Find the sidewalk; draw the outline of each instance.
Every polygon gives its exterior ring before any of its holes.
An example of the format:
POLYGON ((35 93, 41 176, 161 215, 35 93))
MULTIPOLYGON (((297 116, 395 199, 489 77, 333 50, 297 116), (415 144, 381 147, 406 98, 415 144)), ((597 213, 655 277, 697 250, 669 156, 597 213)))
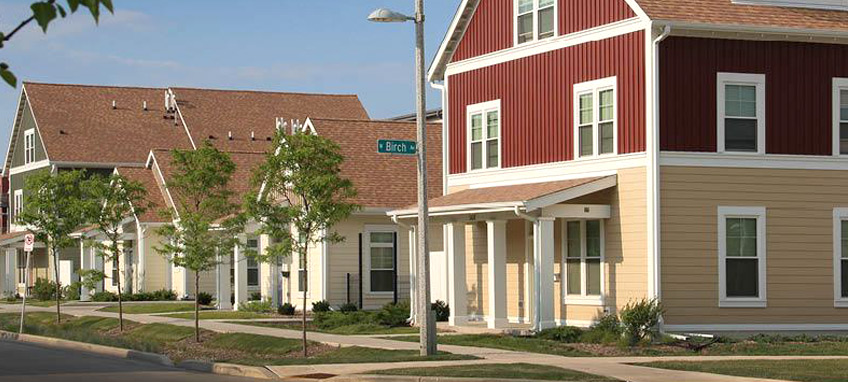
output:
MULTIPOLYGON (((416 367, 435 367, 457 365, 501 363, 527 363, 553 366, 635 382, 761 382, 776 381, 757 378, 749 378, 692 372, 658 369, 629 365, 635 363, 657 361, 708 361, 731 360, 778 360, 801 359, 848 359, 848 356, 686 356, 652 357, 569 357, 484 348, 448 345, 440 345, 439 350, 460 354, 480 357, 480 360, 355 364, 341 364, 290 366, 269 366, 268 369, 281 378, 308 374, 323 373, 335 375, 360 374, 386 369, 416 367)), ((307 339, 336 346, 358 346, 394 350, 418 350, 418 344, 377 338, 383 336, 350 336, 308 332, 307 339)), ((208 330, 227 333, 236 332, 295 339, 301 339, 301 331, 233 324, 225 322, 202 320, 199 326, 208 330)), ((175 325, 193 327, 194 321, 147 314, 125 315, 126 319, 142 323, 163 323, 175 325)), ((99 312, 100 306, 66 306, 62 313, 78 316, 118 317, 116 313, 99 312)), ((0 313, 19 312, 19 305, 0 305, 0 313)), ((55 312, 55 308, 27 307, 28 312, 40 311, 55 312)))

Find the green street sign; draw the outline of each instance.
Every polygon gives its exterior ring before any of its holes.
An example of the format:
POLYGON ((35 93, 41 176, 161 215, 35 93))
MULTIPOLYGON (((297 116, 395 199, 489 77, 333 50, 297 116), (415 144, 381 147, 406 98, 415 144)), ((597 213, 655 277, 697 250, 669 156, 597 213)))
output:
POLYGON ((378 140, 378 152, 381 153, 393 154, 406 155, 415 155, 417 151, 416 141, 390 140, 378 140))

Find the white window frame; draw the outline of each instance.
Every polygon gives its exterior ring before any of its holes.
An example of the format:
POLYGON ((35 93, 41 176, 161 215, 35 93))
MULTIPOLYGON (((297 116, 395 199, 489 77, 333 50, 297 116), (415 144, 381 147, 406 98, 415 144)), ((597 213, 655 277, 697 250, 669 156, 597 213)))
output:
MULTIPOLYGON (((371 233, 393 233, 397 238, 397 228, 392 225, 368 225, 363 232, 363 269, 365 274, 361 277, 367 286, 367 294, 376 295, 390 296, 394 294, 394 291, 373 291, 371 288, 371 273, 372 269, 371 264, 371 255, 370 250, 372 246, 385 247, 392 247, 396 252, 397 250, 395 244, 387 245, 383 243, 378 243, 372 244, 370 240, 371 233)), ((394 258, 394 269, 397 275, 399 255, 394 258)), ((399 281, 395 280, 396 284, 399 281)), ((378 269, 382 270, 386 269, 378 269)))
POLYGON ((605 157, 618 155, 618 104, 617 77, 613 76, 596 80, 574 84, 573 89, 573 160, 605 157), (599 93, 608 90, 613 90, 613 153, 600 154, 600 146, 599 141, 600 133, 599 129, 600 111, 600 100, 599 93), (579 134, 580 120, 580 95, 591 93, 593 97, 593 119, 592 123, 593 139, 593 150, 592 155, 580 156, 580 138, 579 134))
POLYGON ((841 91, 848 90, 848 78, 833 78, 832 83, 833 83, 832 110, 832 121, 833 125, 832 129, 833 143, 833 156, 837 156, 848 157, 848 154, 841 154, 840 146, 841 130, 840 132, 841 116, 841 91))
POLYGON ((563 304, 570 305, 603 306, 605 298, 606 267, 605 256, 605 223, 604 219, 588 219, 589 220, 596 220, 600 222, 600 246, 601 250, 600 263, 600 281, 601 291, 600 295, 587 295, 587 267, 586 225, 587 219, 572 219, 563 221, 561 232, 562 236, 561 245, 561 250, 562 254, 560 267, 561 275, 561 294, 563 297, 563 304), (580 256, 581 272, 581 295, 568 294, 568 275, 567 270, 568 248, 567 237, 568 239, 568 222, 580 222, 580 246, 581 252, 580 256))
POLYGON ((35 129, 31 128, 24 131, 24 164, 26 165, 35 162, 35 129))
POLYGON ((513 14, 513 46, 526 45, 535 43, 553 38, 559 35, 559 15, 558 10, 559 0, 554 0, 553 5, 553 36, 540 40, 539 35, 538 22, 539 0, 533 0, 532 20, 533 39, 519 44, 518 22, 519 16, 519 0, 513 0, 514 11, 513 14))
POLYGON ((504 117, 501 108, 501 102, 499 98, 498 100, 490 101, 466 106, 466 160, 467 172, 475 172, 501 168, 503 157, 502 153, 503 125, 504 117), (479 169, 473 169, 472 164, 472 116, 478 114, 482 114, 483 118, 482 157, 482 167, 479 169), (486 114, 493 111, 497 111, 498 115, 498 135, 497 139, 498 145, 498 162, 496 166, 492 167, 488 167, 488 127, 486 118, 486 114))
POLYGON ((719 72, 717 75, 717 153, 730 153, 736 155, 764 155, 766 151, 766 74, 732 73, 719 72), (755 86, 756 90, 757 104, 756 108, 757 120, 757 152, 729 151, 726 150, 725 133, 725 103, 726 85, 732 85, 755 86))
POLYGON ((718 307, 723 308, 767 308, 767 268, 766 261, 767 257, 766 248, 766 207, 742 207, 718 206, 718 250, 719 254, 718 275, 719 296, 718 307), (755 218, 757 222, 757 249, 759 297, 727 297, 726 290, 726 261, 727 257, 726 238, 726 222, 727 218, 755 218))
POLYGON ((848 221, 848 208, 835 208, 833 211, 833 271, 834 293, 834 308, 848 308, 848 297, 841 297, 841 291, 842 280, 841 275, 842 249, 842 233, 841 226, 842 222, 848 221))
MULTIPOLYGON (((255 289, 260 288, 262 283, 261 276, 261 266, 259 262, 248 257, 245 257, 245 264, 247 275, 246 274, 247 287, 250 289, 255 289), (250 271, 255 269, 257 275, 256 280, 256 284, 251 286, 250 282, 250 277, 249 275, 250 271), (251 265, 252 261, 255 265, 251 265)), ((245 247, 256 251, 257 254, 261 253, 261 242, 259 236, 250 236, 245 239, 245 247), (251 247, 247 243, 252 240, 256 240, 256 244, 255 248, 251 247)))
POLYGON ((23 209, 23 189, 15 189, 13 195, 13 204, 14 202, 13 211, 13 215, 10 221, 12 225, 18 225, 19 216, 23 209))

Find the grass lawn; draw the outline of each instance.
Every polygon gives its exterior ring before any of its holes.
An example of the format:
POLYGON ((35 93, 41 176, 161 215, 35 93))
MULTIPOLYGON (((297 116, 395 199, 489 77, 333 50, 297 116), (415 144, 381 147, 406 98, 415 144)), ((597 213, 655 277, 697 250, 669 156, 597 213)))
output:
MULTIPOLYGON (((392 327, 370 324, 359 324, 342 326, 330 329, 322 329, 318 328, 309 322, 307 322, 307 330, 310 331, 343 335, 372 335, 395 334, 415 334, 419 332, 418 328, 412 327, 392 327)), ((293 330, 300 331, 302 327, 300 322, 236 322, 229 323, 254 326, 293 330)))
POLYGON ((359 347, 351 347, 333 348, 333 350, 305 359, 301 358, 285 358, 273 360, 269 365, 292 365, 315 364, 358 363, 389 362, 439 361, 456 360, 465 360, 478 359, 477 357, 440 352, 437 355, 429 357, 421 357, 418 350, 389 350, 359 347))
POLYGON ((848 360, 781 360, 777 361, 759 360, 754 360, 744 361, 717 361, 695 362, 657 362, 637 364, 641 366, 677 370, 691 371, 747 377, 786 380, 806 382, 848 382, 848 360))
MULTIPOLYGON (((579 350, 566 343, 529 337, 518 337, 503 335, 497 335, 482 334, 478 335, 443 335, 438 337, 438 343, 442 344, 490 348, 557 355, 564 356, 593 356, 588 352, 579 350)), ((418 342, 420 338, 411 336, 407 337, 387 337, 385 339, 409 342, 418 342)))
MULTIPOLYGON (((126 314, 143 314, 162 313, 181 312, 194 311, 194 303, 138 303, 126 304, 123 305, 123 312, 126 314)), ((114 305, 99 309, 99 311, 107 312, 118 313, 118 306, 114 305)))
MULTIPOLYGON (((274 318, 272 314, 240 311, 227 311, 210 310, 206 311, 200 311, 200 320, 223 319, 246 319, 269 318, 274 318)), ((194 319, 194 312, 187 312, 185 313, 178 313, 163 315, 166 317, 184 319, 194 319)))
POLYGON ((444 377, 455 378, 471 377, 476 378, 521 379, 541 380, 587 382, 605 382, 618 380, 605 377, 550 366, 521 363, 513 364, 484 364, 449 366, 434 368, 418 368, 392 369, 380 371, 375 374, 406 376, 444 377))

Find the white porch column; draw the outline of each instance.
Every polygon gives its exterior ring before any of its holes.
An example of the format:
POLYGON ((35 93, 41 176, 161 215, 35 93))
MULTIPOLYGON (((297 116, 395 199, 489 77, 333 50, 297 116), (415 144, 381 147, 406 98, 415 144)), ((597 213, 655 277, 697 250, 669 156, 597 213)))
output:
MULTIPOLYGON (((263 300, 268 300, 272 301, 272 306, 279 306, 278 294, 276 292, 278 288, 277 284, 279 271, 276 263, 269 263, 263 262, 259 264, 261 295, 263 300)), ((259 253, 265 253, 270 243, 270 237, 267 235, 260 235, 258 239, 259 241, 259 253)))
POLYGON ((505 327, 508 323, 506 304, 506 221, 502 220, 488 220, 487 225, 488 280, 488 310, 487 319, 488 327, 492 329, 505 327))
POLYGON ((16 278, 17 276, 17 250, 13 248, 7 248, 5 251, 5 273, 6 275, 4 285, 4 290, 9 294, 13 296, 17 293, 17 286, 18 282, 16 278))
POLYGON ((415 324, 415 319, 417 316, 417 309, 416 311, 417 303, 417 232, 415 226, 410 226, 408 230, 409 258, 409 271, 410 293, 410 318, 412 323, 415 324))
MULTIPOLYGON (((96 249, 92 246, 88 246, 88 256, 95 269, 105 274, 104 264, 103 257, 98 255, 96 249)), ((101 280, 101 282, 97 283, 94 292, 102 292, 104 289, 104 284, 105 280, 101 280)), ((168 272, 166 276, 170 276, 170 272, 168 272)))
MULTIPOLYGON (((91 270, 93 266, 90 251, 86 251, 85 241, 80 239, 80 270, 91 270)), ((91 291, 86 287, 82 285, 80 293, 80 301, 90 301, 90 297, 91 291)))
MULTIPOLYGON (((235 302, 233 308, 234 310, 238 310, 240 303, 247 301, 249 296, 248 293, 247 268, 247 259, 240 247, 236 246, 234 250, 234 269, 235 267, 234 278, 235 302)), ((242 242, 245 238, 241 238, 242 242)))
POLYGON ((231 267, 229 253, 218 253, 218 263, 216 267, 216 275, 217 279, 216 284, 216 296, 218 304, 217 309, 220 310, 231 310, 233 307, 230 298, 231 294, 230 265, 231 267))
POLYGON ((525 289, 523 294, 524 302, 523 317, 526 322, 532 322, 535 312, 535 281, 534 250, 535 246, 534 235, 534 225, 529 221, 525 221, 524 229, 525 247, 525 266, 524 275, 525 279, 524 284, 525 289))
POLYGON ((465 222, 449 222, 447 226, 445 239, 446 241, 445 249, 447 253, 448 263, 448 280, 450 312, 449 323, 450 326, 464 325, 467 321, 467 293, 465 247, 465 222))
POLYGON ((7 271, 8 267, 7 259, 8 255, 7 256, 7 251, 3 251, 0 255, 0 297, 5 297, 9 291, 8 286, 8 277, 9 275, 7 271))
POLYGON ((147 229, 148 229, 146 225, 137 224, 137 238, 136 242, 138 263, 137 268, 137 274, 135 275, 136 285, 135 291, 139 292, 143 292, 145 289, 146 263, 146 253, 145 248, 147 229))
POLYGON ((554 310, 555 305, 554 296, 554 277, 553 273, 554 259, 554 224, 555 218, 545 217, 541 217, 534 223, 534 252, 535 286, 534 291, 535 299, 534 304, 536 314, 534 318, 534 327, 540 330, 555 327, 554 310))

